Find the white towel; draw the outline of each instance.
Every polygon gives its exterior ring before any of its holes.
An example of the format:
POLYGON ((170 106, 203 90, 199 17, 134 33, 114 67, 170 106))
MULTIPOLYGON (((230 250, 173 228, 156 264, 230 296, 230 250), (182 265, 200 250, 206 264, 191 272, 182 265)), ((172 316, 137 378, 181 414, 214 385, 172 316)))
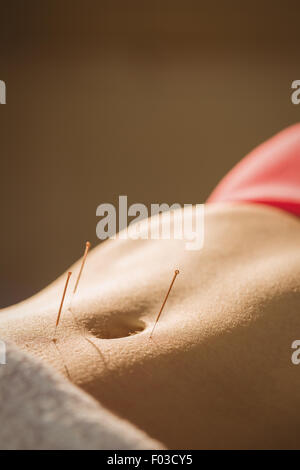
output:
POLYGON ((65 380, 45 365, 11 345, 7 345, 6 364, 0 364, 0 449, 7 449, 152 449, 159 449, 164 447, 129 423, 115 416, 105 409, 96 401, 80 389, 65 380))

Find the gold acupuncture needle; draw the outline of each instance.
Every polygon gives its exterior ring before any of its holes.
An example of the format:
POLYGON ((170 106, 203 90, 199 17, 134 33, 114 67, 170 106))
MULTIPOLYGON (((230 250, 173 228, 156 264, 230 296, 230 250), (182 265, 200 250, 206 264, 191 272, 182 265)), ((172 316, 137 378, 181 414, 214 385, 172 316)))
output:
MULTIPOLYGON (((69 271, 65 286, 62 299, 59 310, 56 323, 54 336, 52 340, 56 348, 57 352, 61 358, 67 375, 71 381, 71 377, 68 369, 64 361, 63 357, 58 348, 57 345, 56 333, 60 318, 64 300, 66 292, 70 277, 72 273, 70 272, 69 271)), ((72 305, 72 299, 76 292, 81 276, 86 259, 89 249, 91 245, 90 242, 86 242, 85 252, 84 253, 79 273, 76 282, 73 292, 71 303, 72 305)), ((71 304, 69 308, 79 329, 80 329, 75 314, 73 313, 71 304)), ((84 330, 82 333, 85 338, 85 335, 84 330)), ((88 341, 92 343, 95 348, 95 346, 92 342, 88 340, 88 341)))
POLYGON ((71 300, 71 304, 69 308, 71 313, 73 316, 75 322, 83 338, 91 345, 95 348, 100 356, 104 361, 104 357, 100 349, 92 340, 92 339, 88 338, 87 334, 84 328, 81 327, 78 322, 75 313, 72 308, 72 301, 77 289, 79 282, 83 269, 88 253, 89 249, 91 245, 89 241, 87 241, 85 251, 83 257, 81 266, 77 279, 75 287, 73 292, 73 296, 71 300))
POLYGON ((167 300, 174 283, 176 278, 179 273, 179 270, 175 270, 175 272, 172 280, 167 293, 163 302, 161 308, 159 312, 152 330, 150 335, 149 339, 151 339, 157 323, 160 317, 167 300))
MULTIPOLYGON (((82 273, 85 263, 88 253, 89 249, 91 245, 89 241, 86 242, 85 250, 83 256, 81 265, 77 278, 70 303, 69 309, 77 326, 78 329, 81 333, 84 338, 87 339, 85 331, 85 329, 81 327, 78 321, 74 311, 73 312, 72 304, 76 291, 78 287, 79 283, 82 273)), ((89 339, 88 342, 92 342, 89 339)))
POLYGON ((54 338, 55 340, 56 332, 57 328, 59 323, 62 309, 66 292, 70 277, 72 273, 73 272, 68 272, 68 273, 65 285, 61 302, 56 322, 54 338))
POLYGON ((89 241, 87 241, 83 257, 82 262, 78 276, 76 282, 73 292, 73 294, 75 294, 80 280, 83 269, 87 256, 89 249, 91 245, 89 241))

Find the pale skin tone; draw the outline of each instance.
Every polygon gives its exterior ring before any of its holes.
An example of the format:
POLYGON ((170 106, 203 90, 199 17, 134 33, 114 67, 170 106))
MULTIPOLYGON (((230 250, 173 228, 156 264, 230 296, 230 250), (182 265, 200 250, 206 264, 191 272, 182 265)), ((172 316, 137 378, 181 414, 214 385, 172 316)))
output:
POLYGON ((95 397, 106 407, 129 420, 171 448, 299 448, 300 368, 291 363, 291 343, 300 337, 300 220, 281 211, 258 205, 228 205, 210 205, 206 208, 204 249, 197 251, 186 251, 182 241, 112 240, 97 246, 88 256, 75 297, 72 293, 80 267, 80 261, 69 269, 72 273, 54 344, 53 339, 58 310, 66 278, 66 273, 44 291, 25 302, 0 311, 0 338, 15 342, 18 346, 55 368, 69 380, 95 397), (151 340, 150 334, 164 298, 176 269, 180 270, 151 340))

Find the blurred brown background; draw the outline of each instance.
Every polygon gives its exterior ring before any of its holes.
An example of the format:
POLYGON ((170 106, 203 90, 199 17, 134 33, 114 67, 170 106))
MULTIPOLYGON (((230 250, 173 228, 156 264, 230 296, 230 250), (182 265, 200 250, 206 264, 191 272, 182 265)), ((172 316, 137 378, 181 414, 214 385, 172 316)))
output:
POLYGON ((130 202, 202 203, 221 177, 252 148, 282 128, 300 120, 300 106, 291 104, 291 81, 300 79, 299 60, 299 24, 300 2, 205 2, 185 0, 143 1, 41 0, 0 0, 0 78, 7 84, 7 104, 0 107, 1 181, 1 307, 26 298, 51 282, 81 255, 86 239, 96 244, 96 207, 103 202, 117 203, 118 194, 127 194, 130 202))

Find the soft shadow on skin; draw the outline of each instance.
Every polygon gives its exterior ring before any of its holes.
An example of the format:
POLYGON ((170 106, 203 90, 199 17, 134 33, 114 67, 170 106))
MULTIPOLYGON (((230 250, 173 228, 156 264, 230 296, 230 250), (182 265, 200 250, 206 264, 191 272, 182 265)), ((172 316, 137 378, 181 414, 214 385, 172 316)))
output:
POLYGON ((52 340, 51 345, 52 343, 54 347, 62 362, 66 375, 66 376, 72 383, 72 379, 68 368, 64 360, 62 353, 61 353, 57 344, 57 340, 52 340))
POLYGON ((76 316, 72 303, 73 298, 68 309, 68 310, 71 314, 73 318, 78 331, 82 337, 87 343, 91 345, 100 357, 102 362, 107 369, 108 365, 108 364, 104 355, 101 351, 100 347, 95 344, 92 338, 94 337, 89 337, 88 330, 84 327, 86 326, 81 326, 76 316))
POLYGON ((86 334, 84 337, 87 342, 91 345, 93 346, 93 347, 97 352, 100 357, 106 368, 108 368, 108 362, 107 362, 105 357, 101 351, 100 347, 97 346, 94 342, 92 338, 89 338, 86 334))
MULTIPOLYGON (((285 325, 294 318, 293 307, 300 299, 300 292, 285 294, 260 306, 261 311, 257 318, 251 319, 244 324, 220 332, 192 344, 158 355, 146 354, 132 366, 127 366, 125 361, 117 368, 110 370, 110 377, 98 377, 95 381, 82 385, 85 390, 99 400, 102 404, 164 443, 169 448, 202 449, 255 448, 298 448, 299 414, 294 412, 300 405, 299 395, 300 379, 299 371, 290 363, 290 346, 294 337, 285 325), (277 332, 279 327, 283 331, 279 339, 277 332), (198 365, 195 371, 195 359, 198 365)), ((160 345, 165 339, 158 335, 150 341, 160 345)), ((144 346, 152 346, 146 337, 144 346)), ((300 316, 297 324, 300 332, 300 316)))

